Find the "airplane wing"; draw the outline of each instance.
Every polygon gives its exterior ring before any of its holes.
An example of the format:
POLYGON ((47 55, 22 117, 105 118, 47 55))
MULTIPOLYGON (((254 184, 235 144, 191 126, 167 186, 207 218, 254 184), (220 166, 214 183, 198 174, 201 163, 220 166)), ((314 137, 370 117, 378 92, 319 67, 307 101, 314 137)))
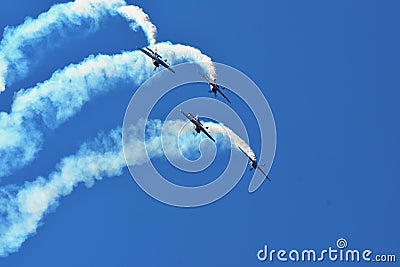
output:
POLYGON ((200 121, 196 121, 191 115, 184 112, 185 111, 180 110, 183 115, 194 124, 198 127, 199 127, 202 132, 208 136, 206 137, 209 137, 214 143, 215 141, 215 140, 206 130, 203 126, 200 121))
POLYGON ((154 55, 149 52, 148 51, 141 48, 138 48, 139 50, 151 58, 154 59, 154 55))
POLYGON ((199 126, 201 131, 205 134, 214 142, 215 142, 215 139, 207 132, 203 126, 199 126))
MULTIPOLYGON (((257 168, 270 182, 271 180, 268 176, 261 168, 257 163, 257 168)), ((252 158, 240 147, 238 147, 240 151, 242 151, 250 160, 250 161, 254 162, 252 158)))
POLYGON ((251 161, 253 161, 251 157, 240 147, 238 145, 239 150, 245 154, 251 161))
POLYGON ((202 126, 202 125, 199 121, 195 120, 195 118, 190 114, 185 113, 184 111, 180 110, 183 115, 196 126, 202 126))
POLYGON ((227 98, 227 96, 226 95, 222 93, 222 92, 218 87, 217 90, 221 95, 222 96, 230 103, 232 102, 227 98))
POLYGON ((271 180, 265 172, 261 169, 259 165, 257 165, 257 168, 270 182, 271 180))
POLYGON ((148 47, 144 47, 154 55, 156 54, 153 50, 148 47))
POLYGON ((158 62, 163 66, 169 70, 173 73, 175 73, 175 71, 167 64, 161 59, 158 59, 158 62))
POLYGON ((170 66, 165 63, 161 58, 161 56, 157 57, 154 52, 150 48, 146 47, 147 50, 140 48, 138 48, 139 50, 148 56, 152 59, 156 61, 169 70, 174 73, 176 72, 174 70, 170 68, 170 66), (150 51, 147 51, 148 50, 150 51))
POLYGON ((152 53, 155 58, 162 58, 162 56, 156 52, 158 51, 156 50, 154 51, 148 47, 145 47, 145 49, 146 49, 152 53))
POLYGON ((189 120, 192 121, 193 119, 190 115, 181 110, 180 110, 183 115, 189 120))

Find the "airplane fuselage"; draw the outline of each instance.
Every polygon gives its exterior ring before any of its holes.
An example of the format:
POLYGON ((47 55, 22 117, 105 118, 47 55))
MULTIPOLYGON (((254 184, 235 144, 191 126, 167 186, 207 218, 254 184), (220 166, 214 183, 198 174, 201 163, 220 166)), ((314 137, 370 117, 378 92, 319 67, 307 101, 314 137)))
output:
POLYGON ((160 63, 156 60, 153 59, 153 63, 157 69, 160 65, 160 63))
POLYGON ((197 134, 198 134, 201 132, 202 132, 210 139, 214 142, 215 142, 215 139, 210 135, 206 129, 208 129, 208 127, 204 127, 202 123, 200 121, 198 115, 194 116, 193 117, 190 113, 186 113, 181 110, 181 113, 189 120, 194 124, 194 129, 197 134))
POLYGON ((262 170, 258 164, 257 160, 254 154, 251 156, 247 153, 240 147, 238 147, 240 151, 241 151, 246 155, 249 160, 249 165, 251 166, 250 171, 258 169, 269 181, 270 179, 266 173, 262 170))
POLYGON ((210 91, 214 93, 215 95, 217 92, 217 88, 215 84, 211 83, 209 83, 210 85, 210 91))
POLYGON ((166 62, 167 61, 165 58, 165 62, 162 58, 161 55, 147 47, 143 48, 145 49, 139 48, 138 49, 152 59, 153 64, 155 67, 156 70, 161 64, 163 66, 172 72, 174 73, 176 72, 172 69, 170 67, 166 62))
MULTIPOLYGON (((194 129, 197 134, 201 132, 201 124, 198 119, 194 118, 190 121, 195 125, 194 128, 194 129)), ((190 113, 189 114, 191 117, 190 113)))
POLYGON ((257 169, 258 165, 257 162, 253 161, 250 161, 249 164, 253 169, 257 169))
POLYGON ((223 96, 230 104, 231 102, 227 97, 221 90, 221 89, 225 89, 226 88, 222 87, 219 85, 215 83, 209 82, 210 88, 210 92, 214 93, 215 97, 216 96, 218 92, 221 96, 223 96))

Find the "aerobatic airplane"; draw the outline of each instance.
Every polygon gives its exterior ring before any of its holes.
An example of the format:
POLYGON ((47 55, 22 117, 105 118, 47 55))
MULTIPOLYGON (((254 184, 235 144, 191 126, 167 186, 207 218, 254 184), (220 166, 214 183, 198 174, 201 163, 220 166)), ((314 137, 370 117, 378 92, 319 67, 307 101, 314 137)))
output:
POLYGON ((197 114, 194 118, 189 112, 188 114, 181 110, 180 110, 183 115, 195 125, 194 129, 197 134, 201 132, 202 132, 208 136, 213 142, 215 142, 214 138, 207 132, 208 127, 204 127, 202 123, 200 121, 198 116, 197 114))
POLYGON ((163 60, 161 55, 160 55, 155 51, 154 51, 147 47, 143 48, 145 49, 139 48, 138 48, 139 50, 151 58, 155 67, 154 70, 155 70, 161 65, 163 66, 172 72, 175 73, 175 71, 167 64, 166 63, 167 59, 163 60))
POLYGON ((214 93, 215 97, 217 93, 217 92, 222 96, 230 103, 232 102, 228 99, 228 98, 221 90, 221 89, 224 90, 227 88, 216 83, 215 78, 214 81, 207 77, 208 76, 202 75, 204 79, 205 78, 206 79, 210 86, 210 93, 214 93))
POLYGON ((269 177, 267 175, 261 168, 257 162, 256 156, 254 154, 250 155, 244 151, 241 147, 238 147, 240 150, 241 151, 248 157, 249 161, 249 165, 251 166, 250 171, 254 169, 258 169, 267 179, 271 181, 269 177))

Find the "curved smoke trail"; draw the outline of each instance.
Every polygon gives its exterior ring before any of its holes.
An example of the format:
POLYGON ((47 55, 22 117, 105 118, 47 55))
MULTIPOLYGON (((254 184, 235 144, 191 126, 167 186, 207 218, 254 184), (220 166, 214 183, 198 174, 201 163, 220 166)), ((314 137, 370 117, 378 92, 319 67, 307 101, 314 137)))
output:
POLYGON ((149 44, 154 45, 157 29, 151 22, 148 15, 143 12, 141 8, 134 6, 126 6, 125 0, 76 0, 76 1, 52 6, 48 11, 41 14, 35 19, 27 18, 24 23, 16 27, 6 27, 4 31, 3 38, 0 44, 0 92, 5 90, 6 84, 20 78, 24 78, 28 74, 29 60, 26 54, 27 47, 31 48, 39 44, 44 45, 54 45, 55 40, 59 42, 70 37, 69 33, 77 27, 85 29, 89 32, 97 30, 101 21, 109 17, 120 15, 131 23, 131 28, 136 31, 140 26, 146 34, 149 44), (53 33, 57 33, 58 37, 48 41, 53 33))
POLYGON ((40 221, 47 212, 56 206, 59 198, 70 194, 75 186, 80 182, 85 182, 87 186, 93 185, 95 179, 101 179, 105 176, 116 176, 120 174, 125 163, 124 158, 121 152, 120 131, 116 130, 111 132, 109 136, 101 138, 90 144, 84 144, 80 149, 76 155, 70 156, 63 159, 58 166, 58 170, 50 174, 47 179, 43 177, 39 177, 32 182, 26 182, 22 187, 12 186, 7 186, 0 189, 0 212, 2 219, 0 226, 0 256, 6 256, 10 253, 17 251, 24 241, 31 235, 35 233, 40 221))
POLYGON ((214 80, 217 76, 214 64, 211 59, 211 58, 201 53, 201 51, 193 47, 180 44, 173 45, 174 49, 171 49, 172 43, 167 42, 157 44, 158 52, 167 58, 173 58, 177 61, 182 62, 187 61, 186 59, 190 58, 190 61, 197 62, 202 68, 206 75, 214 80))
MULTIPOLYGON (((10 113, 0 112, 0 177, 9 174, 13 169, 22 167, 35 158, 43 143, 42 129, 47 128, 54 129, 71 118, 80 111, 83 105, 97 96, 115 89, 115 82, 122 80, 133 82, 138 85, 153 74, 153 67, 149 58, 139 52, 125 52, 121 54, 110 56, 105 55, 91 56, 78 64, 73 64, 55 72, 50 79, 31 88, 17 92, 10 113)), ((62 160, 55 171, 47 177, 39 177, 32 182, 27 182, 22 186, 10 185, 0 188, 0 256, 5 256, 18 250, 22 244, 30 235, 34 234, 44 215, 57 206, 60 198, 71 193, 76 185, 82 182, 91 187, 95 181, 107 177, 119 175, 125 166, 125 162, 122 152, 121 129, 115 129, 108 135, 99 136, 95 142, 83 144, 77 153, 62 160)), ((125 0, 77 0, 71 3, 56 5, 36 19, 27 19, 24 24, 12 29, 6 29, 0 47, 0 91, 4 90, 7 82, 11 78, 20 78, 26 75, 29 63, 24 52, 25 46, 38 44, 44 40, 53 32, 63 33, 65 29, 88 23, 95 28, 101 19, 108 16, 119 14, 129 21, 135 21, 131 24, 132 30, 139 26, 144 30, 151 46, 155 44, 156 29, 147 16, 140 8, 125 5, 125 0), (20 76, 10 74, 10 70, 18 70, 20 76)), ((157 48, 172 64, 186 61, 199 62, 205 73, 212 78, 216 77, 214 66, 210 58, 204 55, 197 49, 187 46, 168 43, 158 43, 157 48)), ((239 145, 244 149, 252 151, 244 142, 231 131, 216 124, 209 123, 210 131, 214 134, 228 134, 233 144, 239 145)), ((158 142, 154 142, 151 154, 158 157, 163 154, 158 142)), ((200 141, 189 133, 185 138, 192 143, 200 141)), ((135 153, 136 163, 141 164, 140 153, 135 153)), ((162 137, 155 131, 152 142, 162 137)), ((171 129, 170 136, 177 136, 177 132, 171 129)), ((138 137, 132 142, 145 142, 138 137)), ((162 123, 149 121, 157 127, 162 123)), ((188 144, 182 148, 193 149, 188 144)))
MULTIPOLYGON (((110 56, 106 55, 91 56, 80 63, 70 65, 63 69, 54 73, 50 79, 32 88, 16 92, 10 113, 0 112, 0 177, 7 175, 14 169, 23 167, 34 159, 42 146, 43 138, 41 131, 43 127, 54 129, 71 118, 81 110, 82 106, 95 97, 116 89, 113 85, 122 80, 139 85, 153 74, 151 61, 141 52, 135 51, 110 56)), ((187 61, 195 62, 200 59, 204 61, 208 60, 211 63, 200 63, 206 73, 215 73, 210 58, 204 55, 199 50, 189 46, 160 43, 158 46, 169 51, 169 60, 172 64, 187 61)))
POLYGON ((207 129, 209 133, 221 134, 222 132, 226 132, 226 134, 230 139, 232 144, 238 149, 239 147, 244 151, 252 158, 256 161, 256 155, 248 144, 234 132, 230 129, 222 124, 217 124, 209 122, 207 122, 203 124, 205 125, 204 126, 209 128, 207 129))
POLYGON ((130 27, 135 31, 136 31, 138 26, 142 28, 146 35, 148 40, 148 42, 151 46, 155 46, 156 42, 156 38, 157 30, 155 25, 151 23, 149 16, 145 13, 144 13, 142 9, 136 6, 123 6, 119 8, 118 9, 119 14, 126 18, 129 21, 133 21, 130 23, 130 27))
MULTIPOLYGON (((108 135, 101 135, 93 142, 83 144, 77 153, 61 160, 56 171, 52 172, 47 178, 39 177, 31 182, 26 182, 22 187, 12 186, 0 187, 0 212, 2 219, 0 226, 0 256, 6 256, 10 253, 17 251, 25 240, 36 231, 45 214, 55 209, 60 198, 70 194, 77 185, 82 182, 88 187, 93 186, 96 180, 120 175, 126 164, 122 149, 121 128, 113 129, 108 135)), ((127 156, 130 162, 139 165, 148 159, 145 152, 140 153, 140 149, 145 147, 152 158, 161 157, 163 153, 162 142, 169 142, 171 146, 178 146, 178 136, 181 149, 169 154, 170 157, 179 156, 183 153, 191 153, 200 146, 201 139, 192 134, 192 128, 186 127, 187 131, 181 131, 187 122, 179 120, 173 121, 147 120, 146 124, 148 128, 145 141, 143 136, 139 134, 129 139, 129 147, 135 152, 127 156), (191 145, 182 145, 182 141, 191 145)), ((229 138, 233 145, 244 145, 243 149, 250 149, 247 144, 228 128, 219 124, 208 122, 207 125, 212 133, 216 135, 217 144, 222 148, 226 148, 228 142, 224 142, 224 138, 229 138)), ((134 134, 142 125, 136 125, 131 130, 134 134)))

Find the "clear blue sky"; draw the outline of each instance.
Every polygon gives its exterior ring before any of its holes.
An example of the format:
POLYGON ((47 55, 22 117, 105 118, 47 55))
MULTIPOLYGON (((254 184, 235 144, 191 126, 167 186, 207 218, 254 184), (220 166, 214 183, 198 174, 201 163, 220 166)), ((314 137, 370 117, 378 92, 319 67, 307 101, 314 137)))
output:
MULTIPOLYGON (((276 249, 323 249, 334 245, 338 238, 345 237, 351 248, 369 248, 378 253, 396 253, 399 259, 400 240, 398 207, 400 183, 399 156, 400 74, 399 1, 243 1, 193 1, 189 3, 173 0, 160 2, 148 1, 128 2, 142 7, 158 28, 158 40, 191 45, 200 49, 214 60, 235 67, 247 74, 263 91, 274 113, 277 130, 277 148, 275 160, 270 174, 274 182, 264 184, 253 195, 246 192, 251 176, 246 174, 236 188, 219 201, 203 207, 187 209, 172 207, 158 202, 147 195, 137 186, 126 169, 121 176, 101 180, 88 190, 82 183, 68 196, 61 199, 59 207, 45 217, 36 234, 28 239, 18 252, 0 259, 0 266, 230 266, 294 265, 289 263, 257 262, 256 252, 266 244, 276 249)), ((47 132, 43 149, 34 162, 0 181, 1 186, 11 183, 19 184, 51 172, 62 157, 74 153, 82 142, 92 139, 101 130, 106 132, 122 123, 124 112, 134 89, 130 85, 87 103, 78 115, 55 130, 47 132)), ((27 88, 49 78, 54 71, 71 63, 77 63, 91 54, 110 54, 147 45, 142 31, 132 32, 122 19, 107 20, 97 33, 86 36, 71 34, 71 39, 52 49, 34 48, 40 58, 25 79, 13 84, 0 97, 0 111, 9 111, 13 93, 22 88, 27 88)), ((16 0, 11 2, 1 1, 0 28, 21 24, 26 16, 35 17, 58 1, 40 1, 16 0)), ((310 265, 341 266, 346 264, 325 262, 310 265)))

